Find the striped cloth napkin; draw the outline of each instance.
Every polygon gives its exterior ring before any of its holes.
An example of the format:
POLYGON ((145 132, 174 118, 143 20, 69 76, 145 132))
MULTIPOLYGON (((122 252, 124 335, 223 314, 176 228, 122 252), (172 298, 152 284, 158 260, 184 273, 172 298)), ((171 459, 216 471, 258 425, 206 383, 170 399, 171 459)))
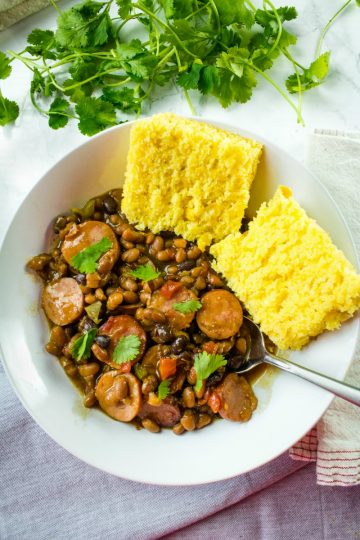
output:
MULTIPOLYGON (((317 481, 318 485, 335 486, 351 486, 360 485, 360 407, 352 405, 339 398, 335 399, 317 426, 310 431, 306 436, 290 449, 290 455, 294 460, 309 461, 316 461, 317 481)), ((359 208, 358 204, 360 188, 360 134, 316 130, 308 139, 306 158, 307 165, 322 182, 336 201, 346 220, 354 239, 358 255, 360 255, 360 231, 359 208)), ((358 342, 355 357, 345 380, 352 385, 360 387, 360 343, 358 342)))

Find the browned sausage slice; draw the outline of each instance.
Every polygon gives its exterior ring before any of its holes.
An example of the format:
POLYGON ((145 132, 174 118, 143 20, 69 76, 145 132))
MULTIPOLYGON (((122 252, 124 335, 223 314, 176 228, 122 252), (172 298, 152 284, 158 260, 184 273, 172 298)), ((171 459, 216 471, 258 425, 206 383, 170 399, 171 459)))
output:
POLYGON ((137 416, 141 407, 141 388, 139 380, 133 374, 122 374, 117 371, 110 371, 105 373, 98 379, 95 394, 100 406, 108 415, 116 420, 123 422, 129 422, 137 416))
POLYGON ((257 399, 251 387, 245 378, 232 373, 227 375, 221 384, 215 389, 215 393, 220 397, 221 403, 219 414, 224 418, 232 421, 245 422, 249 420, 257 406, 257 399))
POLYGON ((168 298, 162 294, 162 289, 159 290, 153 293, 150 303, 148 307, 160 310, 166 315, 173 329, 181 330, 188 327, 194 318, 195 313, 182 313, 174 309, 174 304, 198 298, 197 297, 194 292, 183 286, 173 294, 171 298, 168 298))
POLYGON ((102 222, 96 221, 87 221, 80 224, 74 224, 64 239, 61 250, 66 261, 71 265, 72 258, 83 250, 100 241, 105 237, 109 238, 113 247, 101 256, 98 262, 97 270, 100 274, 104 274, 110 271, 119 257, 120 249, 115 234, 110 226, 102 222))
POLYGON ((46 314, 51 321, 57 325, 62 326, 70 324, 79 318, 83 311, 84 303, 84 299, 83 294, 79 285, 73 278, 65 277, 46 285, 43 291, 42 298, 42 304, 46 314))
POLYGON ((211 338, 220 340, 229 338, 238 332, 243 322, 243 313, 240 303, 236 297, 228 291, 220 289, 209 291, 201 297, 202 307, 197 314, 197 323, 203 333, 211 338))
MULTIPOLYGON (((111 359, 115 348, 120 339, 125 336, 134 335, 138 336, 140 340, 140 346, 139 353, 131 362, 131 366, 138 361, 144 353, 146 345, 146 333, 137 321, 132 316, 126 315, 111 316, 99 329, 98 335, 106 335, 111 338, 110 345, 106 350, 102 349, 94 344, 92 350, 95 355, 99 360, 108 364, 114 368, 124 372, 125 364, 118 364, 111 359)), ((130 367, 127 362, 126 368, 130 367)))
POLYGON ((158 406, 152 406, 147 402, 143 403, 139 416, 141 419, 148 418, 152 420, 162 427, 172 427, 179 422, 181 415, 180 410, 177 404, 175 404, 172 398, 167 398, 158 406))

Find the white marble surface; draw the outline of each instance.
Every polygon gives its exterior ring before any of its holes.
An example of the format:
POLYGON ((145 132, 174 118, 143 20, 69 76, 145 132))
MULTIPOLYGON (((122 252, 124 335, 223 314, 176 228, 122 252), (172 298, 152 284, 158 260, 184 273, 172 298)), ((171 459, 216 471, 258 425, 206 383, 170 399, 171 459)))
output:
MULTIPOLYGON (((360 11, 354 1, 338 19, 325 38, 323 50, 332 50, 331 71, 326 84, 305 94, 303 101, 303 112, 306 128, 297 125, 294 112, 266 81, 260 80, 251 101, 243 105, 234 105, 225 110, 214 100, 193 99, 199 116, 236 123, 243 128, 270 138, 300 160, 303 160, 304 146, 307 132, 317 128, 326 128, 353 131, 360 130, 360 11)), ((20 104, 21 113, 14 126, 0 127, 0 242, 3 237, 7 227, 20 203, 35 183, 54 163, 84 140, 75 123, 55 132, 48 127, 46 118, 42 118, 32 107, 28 94, 30 71, 17 63, 10 78, 2 82, 1 87, 5 96, 16 101, 20 104)), ((319 0, 294 0, 288 3, 297 6, 299 15, 297 20, 290 24, 299 38, 294 50, 295 55, 300 62, 307 64, 313 59, 316 41, 321 29, 337 8, 341 6, 342 0, 323 2, 319 0)), ((0 34, 0 50, 22 50, 28 34, 35 27, 54 29, 56 14, 52 7, 32 16, 0 34)), ((171 110, 176 112, 189 114, 187 103, 181 94, 174 88, 169 90, 152 104, 151 112, 171 110)), ((290 65, 285 60, 279 62, 271 73, 281 83, 292 70, 290 65)), ((64 0, 60 7, 65 8, 76 2, 64 0)), ((277 5, 286 3, 276 1, 277 5)))

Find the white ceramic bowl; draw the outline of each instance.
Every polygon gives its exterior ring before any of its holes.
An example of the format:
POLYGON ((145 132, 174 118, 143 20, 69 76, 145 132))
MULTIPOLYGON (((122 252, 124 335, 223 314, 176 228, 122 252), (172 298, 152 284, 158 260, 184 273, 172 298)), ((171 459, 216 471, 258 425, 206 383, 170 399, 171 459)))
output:
MULTIPOLYGON (((125 124, 107 131, 87 141, 56 164, 35 186, 21 205, 6 235, 0 257, 0 291, 1 304, 0 337, 5 369, 20 400, 39 425, 56 441, 75 456, 100 469, 128 479, 150 483, 186 485, 217 481, 249 471, 271 460, 292 445, 315 424, 330 403, 332 395, 287 373, 280 373, 268 380, 262 381, 255 388, 260 406, 249 423, 243 424, 219 421, 204 430, 177 437, 167 430, 158 435, 136 430, 130 425, 115 422, 98 410, 83 408, 80 396, 64 373, 56 359, 43 351, 49 332, 45 317, 39 309, 40 284, 25 271, 25 263, 31 256, 46 250, 49 230, 54 216, 74 206, 80 206, 91 197, 122 185, 131 124, 125 124)), ((279 148, 255 134, 244 132, 232 126, 220 126, 265 142, 265 153, 253 187, 250 207, 252 211, 264 200, 269 198, 279 183, 288 185, 301 205, 329 232, 337 245, 355 265, 356 258, 350 234, 332 199, 324 188, 305 168, 279 148)), ((358 321, 353 319, 336 332, 323 335, 302 351, 290 356, 305 365, 339 378, 344 376, 352 358, 358 331, 358 321)))

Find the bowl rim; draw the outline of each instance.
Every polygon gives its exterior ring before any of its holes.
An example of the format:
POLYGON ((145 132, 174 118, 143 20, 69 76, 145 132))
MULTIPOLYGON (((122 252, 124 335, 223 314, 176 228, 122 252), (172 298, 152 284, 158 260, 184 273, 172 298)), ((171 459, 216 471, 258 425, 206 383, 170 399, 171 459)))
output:
MULTIPOLYGON (((122 473, 118 474, 105 464, 101 466, 95 464, 89 459, 85 458, 63 441, 60 436, 51 433, 45 428, 38 414, 34 412, 17 389, 15 381, 8 368, 1 342, 2 338, 0 334, 0 358, 5 372, 17 397, 30 415, 44 432, 53 440, 72 455, 99 470, 126 480, 142 483, 147 485, 170 486, 192 486, 219 482, 240 476, 267 464, 285 452, 312 429, 318 422, 331 404, 335 396, 329 393, 328 396, 324 396, 324 408, 313 423, 301 436, 296 438, 289 446, 268 458, 264 459, 255 466, 250 466, 240 473, 221 476, 221 478, 211 479, 198 482, 174 483, 164 481, 154 482, 145 481, 122 473)), ((352 251, 355 269, 359 272, 359 257, 351 231, 345 219, 336 202, 324 184, 301 162, 281 146, 254 132, 239 128, 232 124, 214 119, 182 114, 178 116, 213 125, 221 129, 240 134, 245 137, 257 140, 266 145, 272 146, 275 150, 285 154, 298 163, 304 168, 315 183, 322 189, 330 200, 347 233, 352 251)), ((7 226, 0 244, 0 261, 2 256, 3 248, 11 228, 26 201, 29 196, 62 161, 67 159, 81 148, 89 144, 95 139, 101 138, 110 132, 124 129, 136 123, 138 119, 114 126, 95 135, 85 140, 67 152, 52 165, 32 186, 26 193, 18 205, 7 226)), ((357 343, 360 336, 360 321, 359 317, 356 321, 355 343, 348 366, 341 381, 344 379, 354 358, 357 343)), ((154 115, 145 115, 138 120, 149 118, 154 115)), ((1 267, 0 269, 0 280, 1 278, 1 267)))

